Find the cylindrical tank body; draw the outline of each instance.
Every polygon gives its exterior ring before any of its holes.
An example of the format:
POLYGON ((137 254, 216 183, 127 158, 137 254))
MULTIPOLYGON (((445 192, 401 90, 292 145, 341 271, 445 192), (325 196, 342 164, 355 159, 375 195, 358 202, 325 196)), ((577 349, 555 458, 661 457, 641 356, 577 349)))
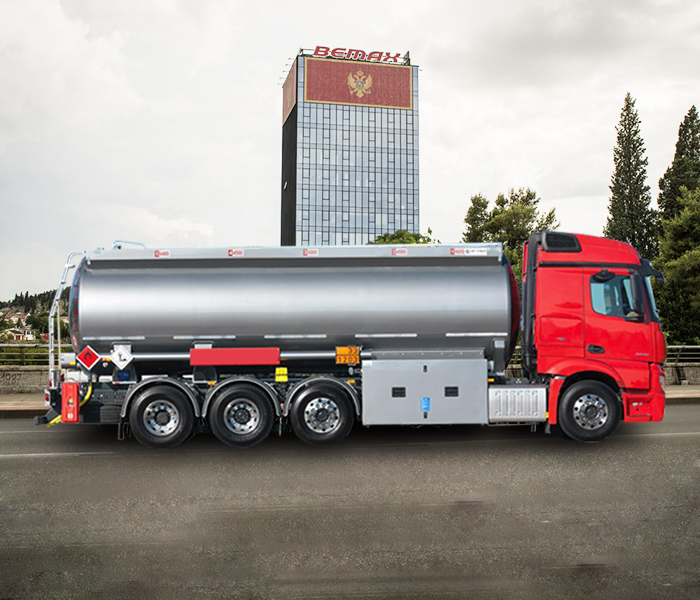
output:
POLYGON ((288 350, 326 350, 345 345, 359 345, 370 350, 394 349, 425 350, 482 348, 489 359, 495 339, 504 340, 506 350, 513 345, 519 303, 512 273, 499 245, 489 244, 486 252, 453 256, 447 247, 412 248, 392 256, 390 247, 334 248, 328 256, 304 257, 301 248, 251 249, 243 257, 227 260, 208 253, 166 251, 167 258, 155 259, 145 251, 114 251, 88 257, 79 265, 70 295, 71 338, 76 353, 89 344, 99 352, 108 353, 116 342, 130 344, 134 353, 186 352, 196 343, 210 342, 216 347, 250 347, 273 346, 288 350))

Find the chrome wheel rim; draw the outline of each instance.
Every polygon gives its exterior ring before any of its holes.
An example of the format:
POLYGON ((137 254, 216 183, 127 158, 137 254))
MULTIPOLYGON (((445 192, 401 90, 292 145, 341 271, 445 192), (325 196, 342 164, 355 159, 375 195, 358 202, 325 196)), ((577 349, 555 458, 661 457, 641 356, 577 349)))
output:
POLYGON ((258 426, 260 422, 260 412, 256 405, 248 399, 243 398, 239 398, 228 403, 224 410, 224 422, 227 428, 234 434, 241 435, 249 433, 255 430, 258 426))
POLYGON ((309 402, 304 411, 304 417, 306 425, 313 431, 320 434, 329 434, 335 431, 340 425, 340 411, 338 405, 331 399, 323 397, 319 397, 309 402))
POLYGON ((592 394, 587 394, 580 397, 574 402, 573 409, 573 415, 576 422, 580 427, 589 430, 595 430, 601 428, 607 423, 609 416, 609 411, 606 402, 599 396, 592 394))
POLYGON ((168 436, 176 430, 180 422, 180 413, 176 406, 171 402, 167 400, 159 400, 149 403, 144 411, 142 420, 148 432, 158 437, 168 436))

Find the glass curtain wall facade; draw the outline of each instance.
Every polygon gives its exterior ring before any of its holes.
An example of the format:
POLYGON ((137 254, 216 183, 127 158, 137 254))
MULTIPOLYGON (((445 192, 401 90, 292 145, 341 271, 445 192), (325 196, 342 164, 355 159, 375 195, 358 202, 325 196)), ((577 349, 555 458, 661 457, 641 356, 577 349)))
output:
MULTIPOLYGON (((296 79, 296 102, 283 125, 282 206, 282 245, 320 246, 365 244, 382 234, 404 229, 419 233, 418 82, 418 67, 410 66, 410 109, 338 103, 310 102, 305 100, 305 56, 298 56, 294 66, 296 79)), ((361 78, 364 62, 336 61, 344 63, 343 69, 361 78)))

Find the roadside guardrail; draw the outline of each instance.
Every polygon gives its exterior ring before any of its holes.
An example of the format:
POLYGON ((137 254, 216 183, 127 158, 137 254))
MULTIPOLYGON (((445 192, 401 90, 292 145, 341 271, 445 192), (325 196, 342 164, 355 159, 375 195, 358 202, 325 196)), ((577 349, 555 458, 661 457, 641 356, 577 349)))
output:
MULTIPOLYGON (((48 344, 7 344, 0 344, 0 365, 15 366, 44 366, 48 367, 48 344)), ((700 346, 668 346, 665 366, 674 368, 693 367, 700 366, 700 346)), ((520 345, 516 347, 509 365, 509 369, 519 369, 522 355, 520 345)), ((70 346, 66 346, 66 350, 70 350, 70 346)))

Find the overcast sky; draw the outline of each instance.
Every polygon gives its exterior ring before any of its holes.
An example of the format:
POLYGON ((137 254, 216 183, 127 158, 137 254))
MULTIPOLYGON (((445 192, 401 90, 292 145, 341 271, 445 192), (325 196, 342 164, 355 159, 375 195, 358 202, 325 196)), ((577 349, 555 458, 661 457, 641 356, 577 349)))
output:
POLYGON ((692 104, 699 105, 700 3, 687 0, 586 0, 573 2, 534 0, 377 1, 372 3, 133 0, 0 0, 0 301, 22 291, 38 292, 56 287, 68 252, 110 245, 114 239, 137 240, 150 246, 279 245, 282 78, 300 47, 326 46, 409 53, 420 68, 420 192, 421 230, 431 229, 444 242, 459 241, 470 196, 480 192, 490 199, 511 187, 530 186, 538 192, 543 210, 555 207, 563 230, 600 235, 606 219, 616 126, 627 90, 636 98, 649 162, 649 181, 655 201, 660 177, 672 160, 679 124, 692 104))

